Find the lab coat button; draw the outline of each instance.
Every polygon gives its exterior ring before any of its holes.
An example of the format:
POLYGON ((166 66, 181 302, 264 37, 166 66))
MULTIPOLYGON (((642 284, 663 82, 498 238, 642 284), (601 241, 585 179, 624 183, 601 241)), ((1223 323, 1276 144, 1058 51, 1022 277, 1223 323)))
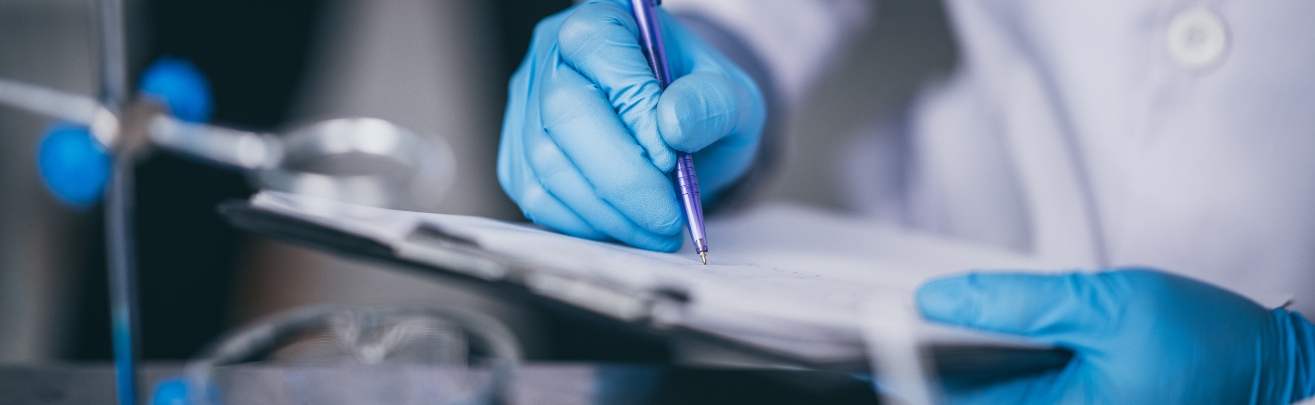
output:
POLYGON ((1166 40, 1167 50, 1172 59, 1183 68, 1191 70, 1201 69, 1214 65, 1223 58, 1228 46, 1228 34, 1223 21, 1215 12, 1203 5, 1184 10, 1173 17, 1168 26, 1166 40))

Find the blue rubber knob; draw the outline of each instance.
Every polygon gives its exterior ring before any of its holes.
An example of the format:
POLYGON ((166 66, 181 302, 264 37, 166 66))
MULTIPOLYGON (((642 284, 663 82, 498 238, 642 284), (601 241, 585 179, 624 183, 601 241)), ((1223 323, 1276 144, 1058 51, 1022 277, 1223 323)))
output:
POLYGON ((47 134, 40 144, 37 157, 39 171, 53 194, 70 205, 82 207, 92 205, 100 199, 110 175, 111 167, 111 159, 107 152, 92 136, 86 127, 57 123, 46 130, 47 134))
POLYGON ((150 405, 188 405, 188 392, 189 386, 183 377, 174 377, 160 382, 157 386, 150 400, 150 405))
POLYGON ((155 98, 168 106, 172 114, 182 120, 193 122, 207 122, 213 113, 213 104, 209 81, 192 62, 183 58, 164 56, 153 62, 142 75, 139 88, 144 95, 155 98))

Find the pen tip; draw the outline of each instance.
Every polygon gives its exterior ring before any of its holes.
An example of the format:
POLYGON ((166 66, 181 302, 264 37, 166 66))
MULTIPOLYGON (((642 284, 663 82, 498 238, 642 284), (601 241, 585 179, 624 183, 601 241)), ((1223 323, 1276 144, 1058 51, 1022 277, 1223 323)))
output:
POLYGON ((706 253, 707 252, 700 252, 699 254, 704 265, 706 265, 707 264, 706 253))

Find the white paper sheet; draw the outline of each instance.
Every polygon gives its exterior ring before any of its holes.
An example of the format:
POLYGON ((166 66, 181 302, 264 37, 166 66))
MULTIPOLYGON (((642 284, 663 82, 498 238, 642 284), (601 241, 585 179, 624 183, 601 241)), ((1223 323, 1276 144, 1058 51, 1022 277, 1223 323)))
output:
MULTIPOLYGON (((703 266, 689 248, 677 253, 649 252, 617 244, 570 237, 527 224, 513 224, 485 218, 395 211, 351 205, 265 190, 252 199, 252 206, 370 238, 396 248, 418 227, 427 226, 446 234, 476 243, 478 249, 518 269, 527 270, 520 281, 547 294, 557 294, 577 304, 617 317, 650 316, 654 323, 691 328, 768 349, 823 361, 863 359, 862 308, 876 293, 907 302, 918 285, 932 277, 975 269, 1056 269, 1025 256, 914 233, 871 222, 795 205, 765 205, 737 215, 711 219, 706 226, 710 245, 708 265, 703 266), (659 303, 656 309, 629 298, 666 290, 689 298, 685 303, 659 303)), ((940 342, 1011 344, 1016 340, 924 324, 919 335, 940 342)))

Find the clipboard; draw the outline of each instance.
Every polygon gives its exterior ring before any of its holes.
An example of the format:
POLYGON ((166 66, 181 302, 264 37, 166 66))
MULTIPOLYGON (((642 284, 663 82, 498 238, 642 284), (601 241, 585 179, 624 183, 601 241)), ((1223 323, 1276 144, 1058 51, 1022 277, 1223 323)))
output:
MULTIPOLYGON (((440 277, 451 277, 479 283, 545 304, 547 308, 601 325, 664 339, 678 340, 716 348, 754 363, 776 367, 866 372, 870 366, 861 341, 839 339, 834 351, 793 350, 802 344, 775 344, 752 335, 754 325, 722 327, 717 324, 672 321, 672 312, 704 302, 703 290, 674 288, 664 283, 621 283, 566 274, 502 252, 443 221, 505 232, 521 232, 558 243, 576 243, 531 225, 507 223, 481 218, 397 212, 365 207, 348 207, 337 202, 314 201, 334 209, 347 209, 399 218, 428 215, 434 221, 380 221, 371 228, 354 229, 335 222, 338 215, 326 215, 325 211, 279 204, 304 198, 265 190, 248 200, 232 200, 219 205, 218 212, 237 228, 273 239, 355 259, 397 264, 440 277)), ((932 326, 923 350, 941 379, 967 382, 995 380, 1062 367, 1073 355, 1063 348, 1041 346, 1018 339, 932 326)), ((580 240, 590 248, 632 254, 623 246, 580 240)), ((810 342, 809 336, 828 336, 819 331, 800 330, 801 342, 810 342)), ((759 329, 772 329, 770 324, 759 329)), ((751 224, 754 218, 743 219, 751 224)))

